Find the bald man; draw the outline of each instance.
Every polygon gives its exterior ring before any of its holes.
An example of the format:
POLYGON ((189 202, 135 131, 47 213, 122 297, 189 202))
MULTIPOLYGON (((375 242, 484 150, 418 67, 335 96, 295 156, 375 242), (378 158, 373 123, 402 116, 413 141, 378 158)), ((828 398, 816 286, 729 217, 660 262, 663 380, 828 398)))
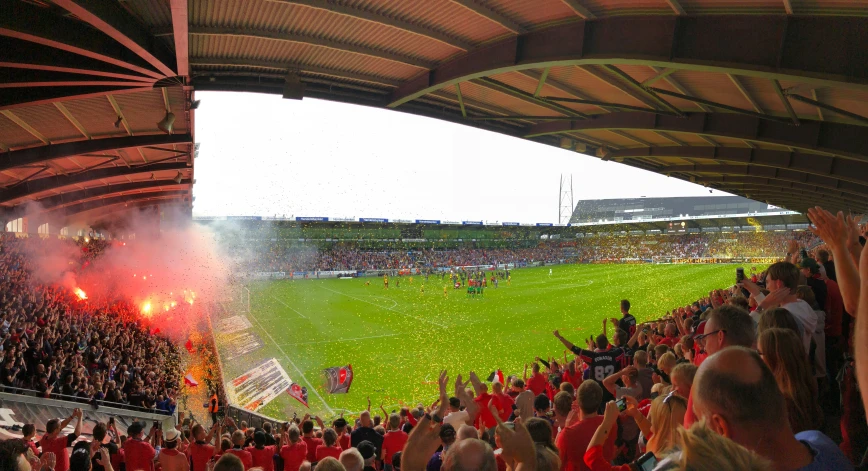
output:
POLYGON ((777 471, 804 470, 850 470, 854 468, 833 441, 819 431, 807 431, 794 435, 789 425, 786 402, 776 383, 775 377, 756 352, 746 347, 728 347, 711 356, 699 367, 692 390, 694 410, 700 418, 704 418, 711 429, 753 451, 771 461, 777 471))
POLYGON ((363 411, 360 416, 360 424, 351 434, 351 447, 357 447, 363 441, 369 441, 375 445, 377 456, 380 453, 383 440, 383 436, 376 432, 373 427, 373 423, 369 411, 363 411))
POLYGON ((474 438, 459 441, 455 444, 446 455, 441 470, 446 471, 470 470, 485 471, 497 471, 497 465, 493 450, 488 444, 481 440, 474 438))

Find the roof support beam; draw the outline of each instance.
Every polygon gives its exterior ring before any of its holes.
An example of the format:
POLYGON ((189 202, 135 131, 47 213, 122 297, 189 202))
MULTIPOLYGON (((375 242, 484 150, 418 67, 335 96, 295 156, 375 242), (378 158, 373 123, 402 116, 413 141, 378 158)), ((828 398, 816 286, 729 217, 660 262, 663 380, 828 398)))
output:
POLYGON ((800 125, 800 121, 787 97, 783 92, 780 83, 776 80, 772 80, 773 86, 776 93, 782 102, 788 113, 794 125, 798 126, 800 125))
POLYGON ((610 108, 617 110, 624 110, 646 112, 656 114, 663 114, 677 116, 675 113, 648 108, 635 106, 588 100, 566 98, 552 97, 542 97, 548 101, 557 102, 576 103, 583 104, 594 105, 606 110, 608 112, 610 108))
POLYGON ((0 36, 26 41, 69 53, 86 57, 158 79, 162 78, 164 75, 151 69, 150 65, 121 44, 101 33, 82 27, 80 22, 55 15, 44 9, 22 2, 1 2, 0 7, 0 36))
POLYGON ((596 16, 582 4, 582 0, 561 0, 580 17, 587 20, 596 18, 596 16))
POLYGON ((74 127, 87 139, 92 139, 92 137, 88 131, 84 127, 71 113, 63 104, 59 102, 55 102, 54 105, 74 127))
POLYGON ((39 164, 53 160, 84 154, 116 150, 141 146, 156 145, 187 144, 192 143, 192 137, 188 134, 177 134, 171 135, 159 134, 157 135, 149 135, 100 139, 48 145, 6 152, 0 155, 0 170, 4 170, 27 165, 39 164))
POLYGON ((863 126, 828 122, 804 121, 800 127, 774 121, 763 120, 753 117, 728 113, 689 113, 683 118, 634 112, 624 112, 596 116, 592 119, 543 123, 532 125, 524 137, 531 137, 575 131, 610 129, 640 129, 656 131, 681 132, 713 137, 717 136, 792 147, 801 150, 838 155, 853 160, 868 162, 868 134, 863 126))
POLYGON ((550 68, 545 68, 542 73, 538 81, 538 83, 534 93, 534 97, 539 97, 544 86, 550 70, 550 68))
POLYGON ((140 174, 170 171, 183 171, 189 169, 185 162, 166 163, 138 166, 130 168, 124 167, 111 167, 87 170, 66 176, 55 176, 31 180, 24 183, 19 182, 14 188, 5 188, 0 191, 0 203, 6 203, 22 198, 26 198, 38 193, 58 190, 70 186, 84 184, 100 180, 131 176, 140 174))
POLYGON ((738 90, 742 95, 754 109, 755 112, 762 114, 764 114, 764 112, 755 100, 736 76, 732 74, 726 74, 738 90))
POLYGON ((10 110, 4 110, 0 112, 0 113, 43 143, 44 144, 50 144, 50 141, 42 134, 37 130, 31 126, 22 119, 16 115, 10 110))
POLYGON ((467 115, 461 90, 460 85, 462 84, 456 84, 456 90, 458 101, 463 118, 467 118, 467 115))
POLYGON ((124 128, 128 135, 133 136, 134 134, 122 110, 115 99, 111 94, 106 95, 106 96, 110 104, 120 120, 121 124, 124 128))
MULTIPOLYGON (((825 120, 824 119, 823 110, 819 107, 817 107, 818 119, 821 121, 825 120)), ((816 89, 811 89, 811 96, 813 100, 818 101, 819 101, 818 98, 817 94, 816 89)))
MULTIPOLYGON (((557 89, 565 93, 586 101, 594 101, 592 97, 575 88, 570 85, 564 84, 548 77, 546 82, 549 86, 557 89)), ((533 70, 521 70, 519 73, 540 81, 542 74, 533 70)), ((608 113, 615 110, 597 105, 601 110, 608 113)))
POLYGON ((666 0, 667 3, 676 15, 685 15, 686 13, 685 11, 678 1, 679 0, 666 0))
POLYGON ((183 180, 179 185, 169 178, 165 180, 151 180, 141 181, 96 187, 65 193, 36 200, 45 211, 51 211, 66 206, 83 202, 85 201, 133 191, 143 192, 171 190, 187 187, 193 182, 189 179, 183 180))
MULTIPOLYGON (((752 165, 712 164, 689 164, 687 165, 672 165, 666 166, 660 169, 660 173, 670 174, 675 173, 693 173, 733 175, 743 175, 767 178, 776 178, 780 175, 789 175, 800 178, 807 174, 822 176, 815 173, 792 169, 782 169, 768 166, 752 165)), ((829 186, 837 186, 836 178, 825 177, 829 186)), ((861 184, 866 181, 852 178, 838 180, 861 184)))
POLYGON ((711 107, 729 111, 759 118, 764 119, 781 122, 790 122, 777 117, 752 111, 707 100, 695 97, 673 92, 667 90, 650 87, 648 89, 657 93, 700 103, 711 107))
POLYGON ((173 191, 167 191, 140 193, 130 195, 118 196, 92 201, 80 203, 51 210, 42 213, 40 217, 45 217, 49 218, 70 216, 76 214, 118 204, 131 203, 142 200, 179 200, 189 195, 189 190, 177 190, 173 191))
POLYGON ((599 69, 595 66, 580 66, 579 68, 606 84, 621 91, 627 95, 645 104, 653 109, 658 109, 660 105, 651 95, 648 91, 641 87, 633 87, 632 84, 627 83, 605 71, 599 69))
POLYGON ((865 67, 864 52, 860 39, 868 27, 868 18, 764 15, 723 17, 716 15, 690 16, 648 16, 611 17, 565 24, 528 33, 519 38, 509 37, 445 61, 432 70, 406 82, 395 91, 389 106, 395 107, 443 87, 475 78, 513 71, 575 65, 631 64, 733 74, 843 88, 868 89, 868 71, 865 67), (733 36, 732 30, 749 32, 733 36), (830 34, 841 40, 829 41, 830 34))
POLYGON ((113 39, 142 58, 162 74, 168 77, 175 76, 175 72, 167 66, 166 55, 156 51, 156 42, 146 29, 127 13, 119 3, 100 0, 52 0, 58 5, 113 39))
POLYGON ((489 78, 483 77, 472 81, 474 84, 500 92, 530 103, 543 107, 567 116, 585 118, 589 116, 579 112, 565 106, 559 105, 540 98, 536 97, 529 93, 499 81, 489 78))
POLYGON ((645 95, 650 99, 652 103, 662 107, 676 114, 681 115, 680 111, 669 103, 657 95, 651 87, 644 87, 637 81, 628 74, 619 69, 613 65, 606 65, 605 68, 611 71, 620 78, 631 88, 637 92, 645 95))
POLYGON ((665 68, 654 76, 640 83, 643 87, 647 87, 660 80, 665 78, 678 70, 674 68, 665 68))
POLYGON ((177 67, 178 75, 185 77, 190 76, 189 59, 188 10, 188 4, 187 0, 171 0, 170 5, 172 17, 172 24, 177 67))
POLYGON ((432 62, 405 55, 379 50, 371 47, 345 42, 341 42, 318 37, 292 33, 264 30, 257 30, 246 27, 189 26, 190 35, 208 35, 233 36, 302 43, 375 58, 409 65, 423 69, 431 69, 436 65, 432 62))
POLYGON ((124 88, 118 87, 97 88, 93 87, 82 87, 56 88, 48 87, 24 89, 0 89, 0 109, 13 109, 53 103, 79 100, 96 97, 103 97, 107 94, 115 94, 113 95, 153 91, 154 86, 149 85, 145 87, 124 88))
POLYGON ((527 30, 514 21, 507 17, 482 4, 477 0, 451 0, 451 1, 460 5, 493 22, 498 24, 504 28, 517 34, 523 34, 527 33, 527 30))
MULTIPOLYGON (((812 105, 820 109, 824 109, 854 120, 864 123, 868 123, 868 119, 864 116, 853 113, 818 101, 814 99, 810 99, 796 94, 791 94, 786 97, 805 103, 812 105)), ((822 113, 820 117, 822 118, 822 113)))
POLYGON ((474 47, 473 43, 454 36, 450 34, 434 28, 420 25, 358 7, 326 0, 271 0, 276 2, 294 5, 300 5, 362 20, 394 28, 438 41, 456 48, 467 51, 474 47))
MULTIPOLYGON (((302 74, 308 73, 311 74, 350 79, 395 87, 401 84, 399 81, 382 77, 352 72, 348 72, 336 69, 294 63, 290 63, 250 59, 208 58, 199 57, 191 59, 192 65, 209 65, 249 67, 271 69, 284 71, 296 71, 302 74)), ((207 76, 209 72, 200 72, 199 75, 207 76)))
POLYGON ((839 192, 843 195, 850 195, 855 196, 868 197, 868 188, 840 189, 788 180, 764 178, 723 176, 724 177, 695 177, 695 183, 727 191, 741 188, 754 186, 780 188, 799 192, 830 193, 839 192))

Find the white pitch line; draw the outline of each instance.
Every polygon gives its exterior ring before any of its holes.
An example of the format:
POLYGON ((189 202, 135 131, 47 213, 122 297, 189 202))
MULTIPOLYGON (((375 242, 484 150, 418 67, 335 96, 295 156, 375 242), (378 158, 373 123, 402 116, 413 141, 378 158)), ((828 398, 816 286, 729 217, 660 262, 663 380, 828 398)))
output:
POLYGON ((266 335, 270 340, 274 344, 287 360, 299 374, 301 378, 309 387, 309 391, 312 391, 320 400, 329 412, 330 414, 334 414, 334 410, 330 408, 328 404, 319 393, 306 378, 302 372, 286 353, 283 349, 274 339, 268 330, 263 327, 255 316, 251 314, 250 316, 259 327, 266 335))
POLYGON ((280 299, 273 295, 271 295, 271 297, 286 307, 294 312, 298 315, 305 319, 309 319, 307 317, 297 310, 293 308, 280 299))
POLYGON ((324 340, 304 342, 281 344, 283 346, 287 346, 308 345, 313 344, 328 343, 341 342, 363 340, 381 338, 392 337, 401 335, 403 334, 387 334, 371 336, 351 338, 344 339, 330 340, 324 340))
POLYGON ((398 311, 394 309, 379 305, 354 296, 331 289, 323 286, 319 286, 320 288, 345 296, 355 299, 359 301, 367 303, 371 305, 397 313, 407 317, 412 318, 418 321, 425 322, 445 329, 447 326, 425 319, 417 317, 398 311))

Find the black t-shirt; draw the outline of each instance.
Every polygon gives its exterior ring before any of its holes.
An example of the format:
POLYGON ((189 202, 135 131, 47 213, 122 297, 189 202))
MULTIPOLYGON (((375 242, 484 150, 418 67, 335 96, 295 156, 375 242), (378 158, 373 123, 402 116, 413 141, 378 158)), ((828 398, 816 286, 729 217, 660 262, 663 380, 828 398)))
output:
MULTIPOLYGON (((102 459, 99 451, 96 452, 92 458, 92 464, 91 471, 104 471, 104 467, 97 462, 97 459, 102 459)), ((119 449, 116 443, 112 442, 107 443, 101 446, 108 449, 110 455, 115 455, 119 453, 119 449)))
POLYGON ((351 447, 357 447, 363 441, 367 440, 374 444, 376 448, 378 457, 381 450, 383 440, 383 436, 376 432, 373 428, 360 426, 351 433, 351 447))
POLYGON ((597 352, 587 350, 574 346, 572 350, 576 355, 579 355, 582 360, 589 365, 589 369, 590 379, 593 379, 602 385, 602 380, 620 370, 624 356, 624 351, 620 348, 613 348, 607 351, 597 352))
POLYGON ((619 328, 624 331, 629 335, 627 336, 631 336, 635 333, 636 325, 636 321, 635 317, 628 313, 619 320, 618 325, 619 328))

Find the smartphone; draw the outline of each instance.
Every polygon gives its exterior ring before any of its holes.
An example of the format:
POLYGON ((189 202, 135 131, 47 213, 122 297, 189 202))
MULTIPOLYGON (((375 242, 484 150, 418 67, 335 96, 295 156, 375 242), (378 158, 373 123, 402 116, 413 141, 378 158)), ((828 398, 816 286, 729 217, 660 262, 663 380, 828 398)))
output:
POLYGON ((108 423, 109 425, 110 423, 110 425, 115 423, 115 419, 114 417, 110 417, 108 423))
POLYGON ((648 327, 644 327, 642 331, 643 333, 647 333, 649 332, 649 328, 648 327))
POLYGON ((658 462, 656 458, 652 452, 648 452, 636 460, 635 464, 637 469, 641 471, 652 471, 656 466, 658 462))
POLYGON ((153 427, 157 429, 161 429, 161 423, 158 421, 154 421, 153 423, 153 427))
POLYGON ((745 278, 745 274, 744 269, 743 267, 740 267, 736 269, 736 283, 741 283, 745 278))
POLYGON ((626 398, 621 398, 616 401, 616 405, 618 406, 619 412, 624 412, 627 408, 626 398))
POLYGON ((800 248, 800 256, 802 259, 809 258, 806 249, 802 248, 801 250, 800 248))

